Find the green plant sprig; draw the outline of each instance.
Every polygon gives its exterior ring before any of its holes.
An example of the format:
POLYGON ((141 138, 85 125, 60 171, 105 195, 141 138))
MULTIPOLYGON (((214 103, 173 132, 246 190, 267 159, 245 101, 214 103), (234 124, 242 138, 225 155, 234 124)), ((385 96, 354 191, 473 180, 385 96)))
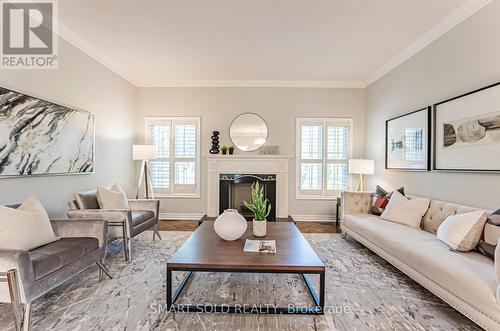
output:
POLYGON ((250 210, 252 211, 257 221, 262 221, 266 220, 266 218, 270 213, 271 209, 271 205, 268 199, 264 199, 264 188, 260 186, 259 182, 257 181, 252 184, 251 188, 251 192, 252 202, 248 203, 247 201, 243 201, 244 205, 250 210))

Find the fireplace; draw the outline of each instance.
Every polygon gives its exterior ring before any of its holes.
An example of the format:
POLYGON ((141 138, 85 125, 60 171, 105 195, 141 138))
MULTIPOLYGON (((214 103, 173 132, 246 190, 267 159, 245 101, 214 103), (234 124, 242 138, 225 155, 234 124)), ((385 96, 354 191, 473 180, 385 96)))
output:
POLYGON ((252 212, 245 207, 243 201, 251 202, 251 186, 254 182, 258 181, 264 190, 264 197, 270 201, 271 205, 271 211, 267 218, 268 221, 276 221, 276 174, 219 174, 219 215, 226 209, 237 209, 246 219, 250 221, 254 218, 252 212))

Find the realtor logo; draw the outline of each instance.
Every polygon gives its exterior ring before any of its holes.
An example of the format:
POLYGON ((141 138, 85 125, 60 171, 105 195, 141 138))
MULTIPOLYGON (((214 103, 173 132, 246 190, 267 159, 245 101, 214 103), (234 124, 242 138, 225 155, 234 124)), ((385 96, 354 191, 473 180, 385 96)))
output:
POLYGON ((57 25, 57 3, 53 0, 28 1, 24 0, 1 0, 1 26, 2 30, 1 69, 53 69, 57 68, 57 35, 55 29, 57 25))

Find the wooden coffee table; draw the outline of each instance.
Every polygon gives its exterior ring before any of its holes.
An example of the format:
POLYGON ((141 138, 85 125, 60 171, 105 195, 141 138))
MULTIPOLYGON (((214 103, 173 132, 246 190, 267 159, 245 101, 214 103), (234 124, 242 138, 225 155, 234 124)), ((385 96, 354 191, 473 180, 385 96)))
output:
POLYGON ((170 311, 187 312, 242 313, 273 314, 323 314, 325 298, 325 266, 293 222, 275 222, 267 224, 267 235, 263 238, 255 238, 252 233, 252 224, 248 223, 247 232, 237 241, 225 241, 218 237, 213 228, 213 222, 203 222, 177 251, 167 263, 167 277, 166 281, 167 295, 167 306, 170 311), (286 307, 248 303, 233 306, 225 305, 193 304, 176 304, 176 301, 193 272, 207 272, 268 273, 301 274, 314 302, 312 307, 295 307, 292 302, 286 307), (251 239, 261 239, 276 240, 277 253, 273 254, 267 253, 252 253, 242 252, 246 238, 251 239), (177 289, 172 295, 172 272, 187 272, 177 289), (307 276, 309 274, 319 274, 319 298, 307 276))

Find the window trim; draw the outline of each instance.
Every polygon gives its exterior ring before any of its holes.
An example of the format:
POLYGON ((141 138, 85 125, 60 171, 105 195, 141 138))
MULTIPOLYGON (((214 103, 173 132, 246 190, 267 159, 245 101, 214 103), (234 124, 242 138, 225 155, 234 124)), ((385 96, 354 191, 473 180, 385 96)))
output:
MULTIPOLYGON (((295 199, 300 200, 334 200, 341 194, 341 190, 326 190, 326 176, 327 166, 329 162, 327 158, 327 147, 326 138, 327 132, 326 128, 327 124, 346 124, 349 126, 348 143, 348 159, 352 158, 353 152, 353 142, 354 122, 353 118, 337 117, 296 117, 296 128, 295 132, 296 138, 296 146, 295 150, 296 154, 295 167, 295 199), (322 164, 322 187, 321 194, 303 194, 300 189, 301 152, 301 127, 303 124, 310 122, 322 122, 323 126, 322 158, 318 163, 322 164)), ((352 184, 352 178, 348 173, 347 184, 349 188, 352 184)))
MULTIPOLYGON (((201 117, 197 116, 145 116, 145 139, 146 143, 150 143, 150 132, 149 127, 150 123, 165 121, 170 121, 173 123, 177 121, 188 121, 196 123, 196 137, 195 168, 196 166, 195 175, 195 182, 196 190, 192 193, 184 193, 174 192, 174 165, 175 141, 171 139, 171 147, 170 168, 172 181, 170 183, 169 193, 159 192, 153 187, 156 197, 163 198, 176 198, 197 199, 201 198, 201 157, 200 153, 201 147, 201 117)), ((175 135, 175 131, 172 124, 171 131, 171 137, 175 135)))

